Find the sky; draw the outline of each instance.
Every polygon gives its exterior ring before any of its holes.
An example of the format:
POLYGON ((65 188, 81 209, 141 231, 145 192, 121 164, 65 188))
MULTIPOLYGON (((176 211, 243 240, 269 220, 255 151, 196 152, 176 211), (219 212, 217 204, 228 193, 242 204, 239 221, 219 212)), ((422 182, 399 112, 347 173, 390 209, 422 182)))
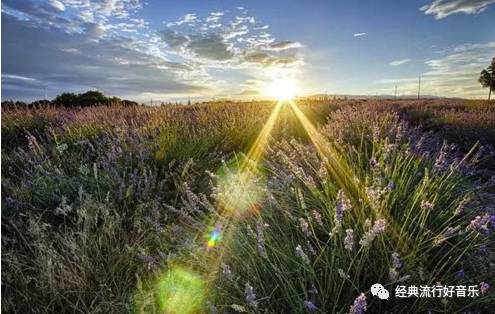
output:
POLYGON ((417 92, 418 76, 422 76, 422 94, 451 97, 485 98, 489 92, 477 82, 480 70, 488 66, 495 53, 495 0, 376 0, 307 1, 299 0, 242 1, 192 0, 169 1, 147 0, 2 0, 1 29, 1 98, 18 100, 51 99, 63 92, 82 92, 96 89, 106 94, 143 102, 194 99, 240 98, 251 99, 264 98, 273 81, 288 79, 293 83, 294 93, 300 96, 320 93, 365 95, 394 94, 396 85, 398 95, 412 95, 417 92))

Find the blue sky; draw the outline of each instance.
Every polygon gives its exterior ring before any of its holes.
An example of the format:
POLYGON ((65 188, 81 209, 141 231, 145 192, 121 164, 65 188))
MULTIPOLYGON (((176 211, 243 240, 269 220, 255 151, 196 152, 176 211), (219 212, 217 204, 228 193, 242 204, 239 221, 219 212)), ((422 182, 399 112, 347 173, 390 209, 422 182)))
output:
POLYGON ((341 1, 233 1, 79 0, 2 0, 2 99, 18 99, 29 100, 43 98, 46 90, 49 99, 64 91, 77 92, 98 88, 106 94, 142 101, 162 101, 191 98, 264 98, 264 91, 275 78, 287 77, 294 81, 299 95, 324 92, 340 94, 393 94, 396 84, 399 94, 415 94, 418 75, 423 76, 423 94, 477 98, 488 94, 477 83, 477 76, 495 54, 495 0, 341 1))

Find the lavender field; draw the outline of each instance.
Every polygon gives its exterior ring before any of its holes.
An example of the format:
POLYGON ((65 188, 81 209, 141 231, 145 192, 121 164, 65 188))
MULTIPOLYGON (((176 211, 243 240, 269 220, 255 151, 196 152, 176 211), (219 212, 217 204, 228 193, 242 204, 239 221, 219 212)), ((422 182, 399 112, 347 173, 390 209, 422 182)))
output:
POLYGON ((139 106, 51 107, 2 107, 2 310, 6 313, 126 313, 386 313, 407 312, 453 313, 457 312, 488 313, 494 309, 495 236, 495 103, 441 98, 437 100, 322 100, 263 102, 213 102, 201 104, 154 107, 139 106), (476 286, 479 296, 380 299, 372 295, 370 286, 380 282, 393 296, 398 286, 476 286))

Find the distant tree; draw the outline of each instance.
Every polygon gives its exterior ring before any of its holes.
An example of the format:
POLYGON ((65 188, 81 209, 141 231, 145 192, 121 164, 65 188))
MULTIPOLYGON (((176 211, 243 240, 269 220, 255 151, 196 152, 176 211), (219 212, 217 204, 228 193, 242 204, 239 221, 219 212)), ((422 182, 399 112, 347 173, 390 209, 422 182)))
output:
POLYGON ((109 104, 108 98, 104 96, 104 94, 98 91, 95 91, 91 90, 79 95, 78 96, 78 105, 82 107, 101 105, 109 104))
POLYGON ((138 103, 133 101, 127 100, 123 99, 125 100, 118 100, 120 101, 116 103, 119 103, 124 106, 136 106, 140 105, 138 103))
POLYGON ((485 69, 481 71, 479 80, 478 80, 484 88, 487 87, 489 88, 488 100, 490 100, 491 96, 491 92, 495 90, 495 57, 493 57, 493 58, 490 65, 485 69))
POLYGON ((63 94, 57 96, 53 101, 53 103, 57 106, 65 106, 63 107, 77 106, 78 99, 78 95, 77 95, 73 93, 61 93, 63 94))

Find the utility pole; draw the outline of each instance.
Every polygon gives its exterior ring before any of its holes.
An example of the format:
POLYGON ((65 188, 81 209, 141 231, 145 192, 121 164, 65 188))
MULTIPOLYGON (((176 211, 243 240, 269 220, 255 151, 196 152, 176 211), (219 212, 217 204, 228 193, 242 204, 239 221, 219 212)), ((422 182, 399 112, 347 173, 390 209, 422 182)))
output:
POLYGON ((418 86, 418 100, 420 99, 421 83, 421 75, 419 75, 418 86))
POLYGON ((394 98, 397 99, 397 85, 395 85, 395 89, 394 98))

